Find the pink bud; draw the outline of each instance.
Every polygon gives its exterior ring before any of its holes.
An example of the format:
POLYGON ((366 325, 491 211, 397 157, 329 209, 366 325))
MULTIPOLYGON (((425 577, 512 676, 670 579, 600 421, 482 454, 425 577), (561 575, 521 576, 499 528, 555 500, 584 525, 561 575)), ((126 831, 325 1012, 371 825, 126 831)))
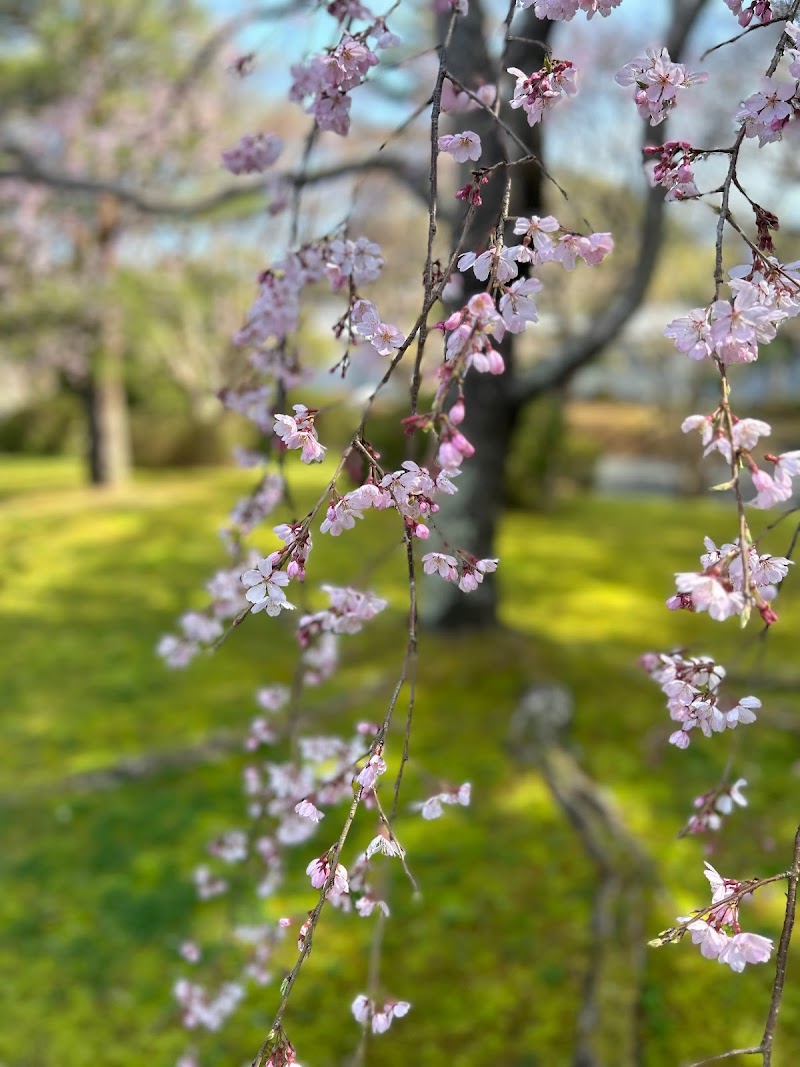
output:
POLYGON ((450 410, 449 417, 451 424, 458 425, 463 422, 465 415, 465 407, 463 399, 460 396, 456 402, 450 410))
POLYGON ((759 606, 759 612, 765 624, 769 626, 778 621, 778 614, 767 604, 765 603, 759 606))

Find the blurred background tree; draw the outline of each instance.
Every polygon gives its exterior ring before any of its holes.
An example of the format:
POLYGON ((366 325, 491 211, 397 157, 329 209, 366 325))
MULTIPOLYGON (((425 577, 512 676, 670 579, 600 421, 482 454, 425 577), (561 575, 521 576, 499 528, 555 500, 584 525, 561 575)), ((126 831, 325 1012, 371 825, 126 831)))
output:
MULTIPOLYGON (((200 197, 219 182, 219 147, 232 102, 225 70, 207 44, 212 29, 208 13, 198 4, 182 2, 89 2, 80 3, 34 2, 3 9, 4 44, 0 66, 4 111, 0 134, 4 179, 0 186, 0 238, 3 250, 3 324, 5 373, 17 380, 19 416, 5 435, 5 446, 59 448, 76 421, 73 397, 80 406, 89 476, 94 484, 116 485, 128 479, 131 464, 130 395, 145 403, 149 391, 169 391, 170 383, 187 393, 193 413, 198 414, 198 383, 211 390, 220 384, 232 314, 221 294, 234 291, 233 271, 226 272, 196 251, 204 232, 180 221, 205 209, 200 197), (179 354, 190 335, 194 347, 191 376, 179 354), (48 393, 60 394, 57 408, 44 404, 48 393), (194 279, 185 266, 189 258, 198 261, 194 279), (161 375, 152 374, 156 352, 161 375), (165 307, 170 288, 175 302, 165 307)), ((201 421, 210 422, 206 400, 201 421)))

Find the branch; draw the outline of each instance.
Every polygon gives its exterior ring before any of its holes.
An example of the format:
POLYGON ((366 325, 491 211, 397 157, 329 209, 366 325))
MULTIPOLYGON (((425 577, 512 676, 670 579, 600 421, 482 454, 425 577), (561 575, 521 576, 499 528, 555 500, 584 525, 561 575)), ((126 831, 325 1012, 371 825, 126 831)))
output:
MULTIPOLYGON (((72 174, 44 166, 30 153, 19 145, 0 143, 0 150, 17 159, 17 165, 0 169, 0 181, 20 181, 92 197, 111 196, 133 208, 142 215, 176 218, 195 218, 212 212, 217 209, 264 194, 264 179, 232 185, 211 194, 188 200, 170 200, 151 197, 135 187, 109 179, 96 178, 90 175, 72 174)), ((363 171, 383 171, 404 182, 416 195, 428 198, 428 179, 399 159, 378 155, 355 161, 339 163, 310 173, 284 173, 275 175, 296 189, 329 181, 363 171)))
MULTIPOLYGON (((621 331, 641 304, 647 290, 660 254, 664 233, 664 191, 658 186, 648 191, 641 229, 638 254, 620 296, 604 315, 599 317, 585 334, 567 342, 557 356, 519 375, 510 385, 511 400, 518 407, 551 390, 567 384, 576 372, 596 358, 621 331)), ((667 45, 672 61, 680 61, 689 36, 707 0, 677 0, 667 45)), ((650 126, 645 124, 643 141, 646 145, 650 126)))

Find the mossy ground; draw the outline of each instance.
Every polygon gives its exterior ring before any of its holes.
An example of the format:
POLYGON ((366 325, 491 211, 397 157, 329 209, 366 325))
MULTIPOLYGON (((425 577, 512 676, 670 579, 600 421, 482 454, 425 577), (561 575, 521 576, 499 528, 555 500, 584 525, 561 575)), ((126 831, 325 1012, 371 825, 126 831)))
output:
MULTIPOLYGON (((743 877, 785 868, 798 815, 798 695, 747 680, 797 677, 800 601, 790 580, 778 624, 765 643, 729 624, 663 609, 673 570, 693 568, 703 534, 730 539, 730 513, 716 503, 579 498, 546 515, 514 513, 504 524, 499 550, 504 626, 491 636, 422 639, 418 693, 406 797, 425 796, 433 778, 473 782, 473 804, 430 824, 403 810, 397 826, 423 894, 418 901, 395 870, 384 954, 385 991, 413 1001, 413 1011, 369 1053, 371 1064, 528 1067, 568 1065, 589 936, 586 924, 597 874, 536 771, 519 767, 507 745, 508 720, 521 690, 532 681, 557 680, 572 689, 578 709, 569 744, 584 768, 601 783, 658 867, 653 935, 706 896, 702 840, 675 840, 694 796, 717 782, 727 763, 750 781, 751 802, 714 841, 713 862, 726 874, 743 877), (682 646, 716 655, 730 667, 737 695, 755 691, 765 702, 760 724, 677 751, 666 745, 669 726, 659 692, 636 666, 641 651, 682 646)), ((291 677, 291 638, 273 619, 251 618, 218 651, 181 673, 166 672, 153 654, 154 644, 187 605, 202 605, 202 578, 224 562, 215 530, 247 478, 236 471, 147 476, 123 494, 97 495, 79 487, 76 469, 59 461, 4 462, 0 467, 0 581, 3 717, 0 776, 4 828, 0 904, 0 1063, 13 1067, 137 1067, 172 1063, 187 1043, 175 1017, 169 989, 183 966, 175 949, 193 931, 213 943, 228 920, 229 903, 196 904, 189 878, 209 838, 242 822, 239 752, 99 790, 80 791, 73 777, 133 755, 182 749, 220 731, 236 733, 252 718, 255 687, 291 677)), ((772 973, 760 967, 735 976, 685 944, 649 951, 640 1038, 644 1067, 670 1067, 759 1039, 772 973)), ((403 647, 402 566, 393 566, 391 516, 371 516, 335 543, 317 536, 311 572, 355 580, 362 576, 391 600, 391 610, 345 647, 345 664, 333 687, 312 697, 316 730, 341 729, 380 711, 397 675, 403 647)), ((358 1039, 348 1004, 365 983, 371 922, 332 913, 324 918, 285 1022, 303 1063, 319 1067, 343 1064, 358 1039)), ((274 986, 251 997, 223 1033, 199 1044, 203 1063, 239 1064, 253 1056, 277 1001, 274 986)), ((791 957, 774 1067, 800 1063, 800 969, 791 957)), ((302 870, 309 857, 301 847, 284 896, 263 905, 263 915, 300 914, 314 903, 302 870)), ((778 887, 746 906, 747 927, 777 938, 784 900, 778 887)), ((777 530, 766 548, 785 551, 790 533, 777 530)), ((355 841, 371 837, 370 817, 356 823, 355 841)))

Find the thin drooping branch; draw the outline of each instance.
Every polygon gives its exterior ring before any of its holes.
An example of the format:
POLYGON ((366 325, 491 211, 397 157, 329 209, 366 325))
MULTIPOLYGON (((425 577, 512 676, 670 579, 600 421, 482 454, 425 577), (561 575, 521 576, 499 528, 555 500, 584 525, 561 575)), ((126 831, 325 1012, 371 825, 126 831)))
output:
POLYGON ((776 958, 775 976, 766 1023, 761 1043, 764 1067, 770 1067, 776 1026, 783 995, 789 946, 795 921, 798 884, 800 880, 800 827, 795 836, 792 863, 788 876, 787 900, 783 925, 776 958))
MULTIPOLYGON (((596 358, 619 334, 643 301, 658 261, 664 236, 664 190, 656 186, 648 191, 640 232, 638 252, 617 299, 604 314, 593 320, 591 328, 582 335, 566 343, 557 355, 518 375, 511 387, 511 397, 516 406, 521 406, 541 395, 568 383, 576 372, 596 358)), ((688 39, 705 5, 707 0, 676 0, 671 27, 666 46, 673 61, 679 63, 684 53, 688 39)), ((645 125, 643 142, 648 143, 650 126, 645 125)))
MULTIPOLYGON (((767 1016, 761 1041, 757 1046, 733 1049, 693 1062, 689 1067, 704 1067, 708 1064, 719 1062, 738 1056, 751 1055, 760 1055, 762 1059, 762 1067, 772 1067, 772 1054, 779 1011, 782 1003, 789 947, 796 917, 796 908, 798 885, 800 881, 800 826, 795 833, 791 868, 786 872, 761 881, 760 885, 765 885, 771 882, 786 879, 788 884, 784 919, 775 964, 775 976, 767 1016)), ((725 901, 717 903, 717 907, 725 901)))

